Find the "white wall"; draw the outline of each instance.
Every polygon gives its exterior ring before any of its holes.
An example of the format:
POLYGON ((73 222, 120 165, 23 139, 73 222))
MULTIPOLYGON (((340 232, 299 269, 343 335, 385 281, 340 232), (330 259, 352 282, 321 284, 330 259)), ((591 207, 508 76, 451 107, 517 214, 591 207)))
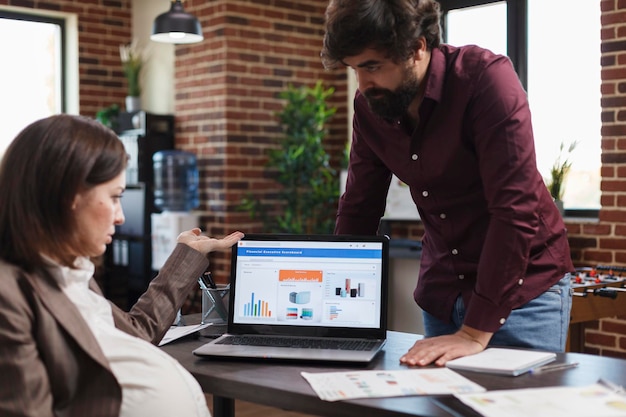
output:
POLYGON ((174 114, 174 93, 175 45, 150 41, 150 36, 154 19, 160 14, 168 11, 171 3, 169 0, 132 0, 132 28, 133 36, 146 51, 146 61, 141 77, 142 88, 141 99, 141 108, 148 112, 158 114, 174 114))

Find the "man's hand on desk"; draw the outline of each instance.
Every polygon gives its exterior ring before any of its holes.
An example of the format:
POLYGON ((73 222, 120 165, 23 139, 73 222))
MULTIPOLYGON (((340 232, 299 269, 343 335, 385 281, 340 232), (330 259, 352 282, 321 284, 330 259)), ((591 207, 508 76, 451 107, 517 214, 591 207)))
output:
POLYGON ((457 333, 450 335, 440 336, 418 340, 408 352, 399 359, 402 364, 413 366, 425 366, 434 363, 439 366, 444 366, 447 361, 457 358, 481 352, 485 349, 493 333, 485 332, 480 331, 464 325, 457 333))

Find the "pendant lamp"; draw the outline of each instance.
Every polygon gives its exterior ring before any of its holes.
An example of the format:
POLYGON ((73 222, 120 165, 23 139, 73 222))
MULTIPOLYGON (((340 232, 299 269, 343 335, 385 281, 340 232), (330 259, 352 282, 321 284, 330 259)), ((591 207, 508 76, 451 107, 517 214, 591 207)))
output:
POLYGON ((196 17, 184 11, 181 0, 174 0, 171 5, 171 10, 156 17, 150 39, 157 42, 180 44, 196 43, 203 40, 201 25, 196 17))

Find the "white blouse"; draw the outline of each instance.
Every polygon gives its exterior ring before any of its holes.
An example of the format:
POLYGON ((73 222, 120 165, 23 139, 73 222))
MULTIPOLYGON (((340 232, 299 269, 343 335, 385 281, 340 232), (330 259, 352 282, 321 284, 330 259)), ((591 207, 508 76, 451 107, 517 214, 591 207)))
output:
POLYGON ((149 342, 121 331, 115 327, 110 304, 105 298, 89 289, 88 284, 93 275, 95 268, 92 262, 86 258, 78 258, 76 262, 77 270, 59 266, 64 280, 61 284, 64 292, 77 307, 93 333, 106 357, 115 376, 122 388, 122 403, 120 417, 169 417, 178 415, 185 416, 210 417, 204 394, 194 377, 174 359, 149 342))

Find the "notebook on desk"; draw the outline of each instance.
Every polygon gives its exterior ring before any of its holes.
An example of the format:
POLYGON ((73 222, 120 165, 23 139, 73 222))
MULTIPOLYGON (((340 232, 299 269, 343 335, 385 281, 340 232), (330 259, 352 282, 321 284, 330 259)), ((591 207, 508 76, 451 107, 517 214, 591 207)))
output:
POLYGON ((386 325, 389 243, 387 237, 375 236, 249 234, 233 246, 231 264, 231 288, 227 333, 193 351, 195 355, 206 357, 257 358, 289 360, 354 362, 368 363, 381 350, 386 340, 386 325))

